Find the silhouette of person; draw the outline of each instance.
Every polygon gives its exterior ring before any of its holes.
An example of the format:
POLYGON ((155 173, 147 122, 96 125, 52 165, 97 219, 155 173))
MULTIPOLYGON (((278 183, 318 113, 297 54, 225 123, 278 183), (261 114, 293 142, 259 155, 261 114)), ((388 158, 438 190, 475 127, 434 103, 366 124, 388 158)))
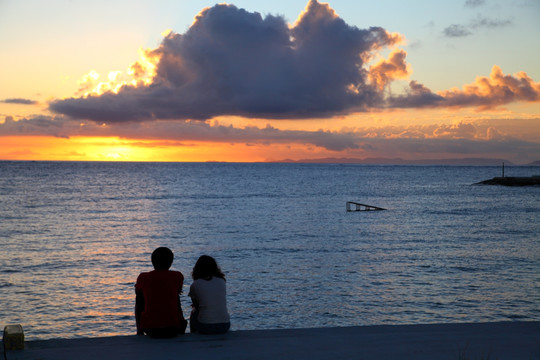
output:
POLYGON ((167 247, 159 247, 152 252, 151 260, 155 270, 148 272, 142 272, 138 277, 135 286, 136 297, 135 314, 138 335, 146 334, 151 337, 161 338, 174 336, 185 333, 187 322, 184 318, 179 297, 182 291, 184 277, 182 273, 178 271, 169 270, 173 262, 174 256, 173 252, 167 247))
POLYGON ((230 317, 227 309, 226 294, 226 285, 225 276, 217 264, 214 258, 204 255, 199 258, 194 267, 192 273, 193 283, 190 288, 189 295, 192 300, 192 305, 193 309, 190 318, 190 331, 193 333, 210 334, 219 334, 226 333, 230 327, 230 317))

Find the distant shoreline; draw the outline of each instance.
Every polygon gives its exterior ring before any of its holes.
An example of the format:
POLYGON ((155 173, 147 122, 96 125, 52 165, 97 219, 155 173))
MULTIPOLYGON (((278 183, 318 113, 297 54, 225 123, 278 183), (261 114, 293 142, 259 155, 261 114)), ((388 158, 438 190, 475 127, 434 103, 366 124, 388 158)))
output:
POLYGON ((306 159, 296 160, 288 159, 273 161, 271 162, 280 163, 328 163, 351 164, 378 165, 442 165, 471 166, 500 166, 504 164, 507 166, 540 166, 540 160, 524 164, 516 164, 510 161, 503 159, 481 158, 463 158, 441 159, 426 159, 410 160, 399 158, 366 158, 362 159, 358 158, 320 158, 316 159, 306 159))
POLYGON ((198 163, 205 164, 270 164, 275 163, 280 164, 284 163, 299 164, 347 164, 370 165, 407 165, 430 166, 500 166, 504 164, 506 166, 540 166, 540 160, 535 161, 528 163, 519 164, 503 159, 479 158, 464 158, 442 159, 426 159, 410 160, 399 158, 318 158, 314 159, 301 159, 297 160, 289 159, 241 162, 233 161, 198 161, 194 162, 178 161, 129 161, 107 160, 20 160, 0 159, 0 162, 27 162, 44 163, 48 162, 83 163, 179 163, 194 164, 198 163))

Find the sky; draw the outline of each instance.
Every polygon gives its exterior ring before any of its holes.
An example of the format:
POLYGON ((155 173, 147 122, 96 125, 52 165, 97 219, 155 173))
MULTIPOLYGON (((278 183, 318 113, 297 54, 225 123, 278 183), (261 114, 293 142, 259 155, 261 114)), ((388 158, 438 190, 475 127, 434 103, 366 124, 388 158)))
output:
POLYGON ((472 158, 504 159, 520 165, 540 159, 540 0, 460 0, 452 1, 408 0, 355 1, 277 0, 269 2, 242 0, 222 4, 204 0, 93 0, 0 0, 0 160, 139 161, 214 161, 247 162, 333 158, 401 158, 406 160, 472 158))

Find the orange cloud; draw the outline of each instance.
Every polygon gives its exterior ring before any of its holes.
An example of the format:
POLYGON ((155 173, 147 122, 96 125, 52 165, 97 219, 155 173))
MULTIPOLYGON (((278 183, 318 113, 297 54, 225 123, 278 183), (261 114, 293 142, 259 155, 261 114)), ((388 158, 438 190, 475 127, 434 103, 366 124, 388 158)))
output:
POLYGON ((139 49, 139 60, 132 64, 130 66, 124 74, 122 71, 110 71, 107 76, 106 80, 101 81, 101 75, 94 70, 89 71, 87 74, 83 75, 77 83, 78 87, 77 94, 85 98, 92 96, 100 96, 108 92, 116 94, 125 86, 130 86, 134 88, 151 84, 156 74, 156 67, 162 56, 157 52, 150 49, 139 49))
POLYGON ((369 68, 369 78, 372 83, 376 85, 379 90, 383 90, 393 79, 403 79, 408 77, 411 73, 411 69, 410 65, 406 63, 406 57, 407 53, 401 49, 396 49, 391 52, 388 59, 384 59, 369 68))
POLYGON ((445 106, 478 106, 480 111, 517 101, 534 102, 540 101, 540 82, 535 83, 525 72, 519 72, 513 76, 509 75, 504 75, 500 67, 494 65, 489 77, 477 77, 474 83, 464 86, 462 90, 455 89, 439 92, 438 94, 443 97, 445 106))
POLYGON ((474 125, 470 123, 461 122, 457 124, 447 125, 442 125, 437 128, 433 131, 433 136, 440 138, 466 139, 473 139, 477 136, 478 130, 474 125))
POLYGON ((515 102, 540 102, 540 82, 535 82, 524 72, 520 72, 514 75, 505 75, 499 67, 495 65, 492 69, 491 73, 489 77, 477 77, 474 83, 464 86, 462 90, 456 88, 435 93, 425 86, 415 81, 411 81, 409 85, 409 91, 404 95, 393 96, 387 99, 389 107, 400 108, 427 108, 450 107, 454 108, 475 107, 480 111, 496 108, 503 105, 515 102))
POLYGON ((328 3, 320 3, 315 0, 310 0, 303 11, 299 15, 296 21, 293 26, 293 28, 298 26, 304 21, 312 22, 329 21, 340 18, 333 8, 332 9, 328 3))
MULTIPOLYGON (((140 59, 136 62, 131 65, 127 72, 135 80, 134 82, 137 86, 146 85, 151 83, 156 74, 156 69, 159 62, 161 58, 161 54, 151 49, 144 49, 140 48, 139 51, 139 55, 140 59)), ((173 32, 169 30, 164 33, 166 38, 168 36, 173 32)))

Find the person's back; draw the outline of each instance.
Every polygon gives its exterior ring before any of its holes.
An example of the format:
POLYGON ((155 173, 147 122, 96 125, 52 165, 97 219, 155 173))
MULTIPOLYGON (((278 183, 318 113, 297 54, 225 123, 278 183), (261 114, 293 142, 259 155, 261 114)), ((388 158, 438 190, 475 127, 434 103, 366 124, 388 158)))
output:
POLYGON ((227 308, 226 295, 226 284, 225 279, 213 276, 210 280, 202 279, 195 280, 191 286, 190 293, 196 300, 198 304, 198 321, 202 323, 212 324, 213 323, 228 323, 230 320, 227 308))
POLYGON ((190 328, 192 333, 198 332, 204 334, 221 334, 227 332, 230 327, 230 319, 227 308, 226 295, 226 285, 225 276, 213 258, 204 254, 198 260, 193 268, 192 277, 194 281, 190 288, 189 296, 191 297, 193 309, 190 318, 190 328))
POLYGON ((152 254, 152 260, 155 270, 148 272, 144 272, 139 275, 135 286, 136 294, 136 307, 135 311, 137 323, 137 334, 146 334, 153 337, 169 337, 184 333, 187 323, 183 316, 179 296, 182 290, 183 282, 184 278, 181 272, 169 270, 174 256, 171 250, 167 248, 162 247, 155 250, 152 254))

